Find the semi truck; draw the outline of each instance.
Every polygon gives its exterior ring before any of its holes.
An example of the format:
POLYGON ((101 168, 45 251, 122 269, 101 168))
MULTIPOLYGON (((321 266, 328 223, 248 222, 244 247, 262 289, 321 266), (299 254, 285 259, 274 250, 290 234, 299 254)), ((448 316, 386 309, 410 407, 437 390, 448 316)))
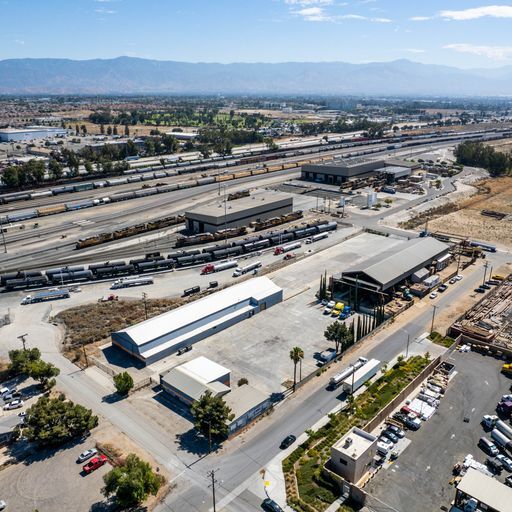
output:
POLYGON ((343 387, 343 391, 352 394, 360 388, 363 384, 376 375, 380 368, 380 360, 373 359, 364 364, 364 365, 343 381, 342 385, 343 387))
POLYGON ((27 295, 22 299, 21 304, 24 305, 55 300, 57 300, 70 297, 70 293, 68 289, 64 288, 59 290, 53 290, 36 293, 35 295, 27 295))
POLYGON ((122 278, 117 280, 112 284, 111 289, 116 289, 137 286, 149 285, 154 283, 153 277, 149 276, 135 276, 133 277, 122 278))
POLYGON ((227 269, 234 268, 238 266, 237 260, 228 261, 214 264, 207 264, 201 271, 201 275, 203 275, 222 271, 227 269))
POLYGON ((257 261, 257 262, 252 263, 243 267, 237 267, 233 273, 233 277, 238 277, 256 269, 260 268, 262 266, 262 262, 261 261, 257 261))
POLYGON ((346 368, 341 372, 335 375, 330 379, 329 386, 331 389, 335 389, 342 384, 345 379, 352 375, 352 373, 360 368, 368 362, 367 358, 360 357, 354 364, 346 368))
POLYGON ((291 243, 276 247, 274 251, 274 255, 278 255, 283 254, 285 253, 301 247, 301 242, 293 242, 291 243))
POLYGON ((308 244, 310 244, 316 242, 320 240, 328 237, 328 233, 320 233, 318 234, 306 239, 305 243, 308 244))

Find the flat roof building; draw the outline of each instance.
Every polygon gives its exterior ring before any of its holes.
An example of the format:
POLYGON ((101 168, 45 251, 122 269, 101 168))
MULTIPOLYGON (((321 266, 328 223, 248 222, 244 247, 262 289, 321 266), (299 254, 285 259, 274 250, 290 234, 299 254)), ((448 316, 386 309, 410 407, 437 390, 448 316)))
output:
POLYGON ((67 131, 63 128, 44 126, 31 126, 24 128, 8 128, 0 129, 0 142, 18 142, 36 140, 51 137, 67 135, 67 131))
POLYGON ((340 282, 350 286, 356 286, 361 289, 365 289, 377 291, 385 291, 409 277, 413 274, 445 256, 449 250, 449 246, 431 237, 413 239, 405 243, 402 249, 392 249, 370 259, 366 262, 333 276, 334 282, 340 282))
POLYGON ((191 233, 215 232, 225 228, 246 226, 253 221, 266 219, 290 213, 293 211, 293 197, 284 193, 265 191, 267 192, 226 202, 222 199, 215 203, 198 207, 185 213, 187 228, 191 233))
POLYGON ((382 173, 392 177, 401 177, 410 175, 412 170, 420 167, 419 164, 393 159, 366 160, 366 159, 338 159, 325 164, 307 164, 302 167, 301 174, 301 179, 304 180, 330 184, 335 185, 339 185, 352 179, 368 177, 382 173))
POLYGON ((473 468, 469 468, 464 476, 462 477, 457 486, 455 501, 454 505, 460 510, 465 510, 465 507, 469 500, 476 500, 477 504, 477 509, 471 508, 477 512, 483 511, 490 512, 507 512, 511 510, 512 498, 512 489, 500 482, 495 478, 488 476, 473 468))
POLYGON ((338 474, 351 483, 357 483, 368 471, 376 454, 377 441, 377 437, 364 431, 354 426, 350 431, 331 447, 331 452, 330 469, 338 474))
POLYGON ((122 330, 112 333, 112 344, 132 355, 146 364, 150 364, 177 351, 181 348, 190 345, 258 313, 282 301, 283 297, 283 290, 266 277, 257 277, 214 293, 205 297, 122 330))
POLYGON ((230 384, 230 370, 203 356, 201 356, 186 363, 177 366, 160 376, 160 382, 163 390, 172 396, 189 405, 200 399, 203 394, 208 391, 215 397, 221 397, 234 415, 228 427, 230 435, 246 425, 269 408, 271 404, 270 396, 247 384, 231 389, 230 384))

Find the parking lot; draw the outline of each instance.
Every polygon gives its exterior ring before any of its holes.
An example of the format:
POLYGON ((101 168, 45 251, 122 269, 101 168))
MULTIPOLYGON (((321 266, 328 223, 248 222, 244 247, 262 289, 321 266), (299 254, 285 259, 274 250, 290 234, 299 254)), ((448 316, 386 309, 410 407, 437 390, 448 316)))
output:
POLYGON ((69 446, 55 452, 48 450, 34 451, 24 461, 6 468, 1 472, 0 485, 0 499, 7 501, 7 511, 30 511, 37 510, 41 512, 70 511, 82 512, 91 511, 107 511, 101 491, 103 484, 103 476, 112 468, 107 464, 86 476, 82 473, 82 465, 86 463, 76 463, 77 456, 83 451, 94 446, 94 440, 88 438, 85 442, 69 446))
MULTIPOLYGON (((484 414, 495 414, 495 407, 502 395, 508 393, 512 381, 500 373, 502 361, 473 352, 465 353, 456 352, 448 361, 455 364, 456 373, 452 379, 436 413, 429 421, 423 423, 421 429, 415 432, 407 431, 407 437, 412 441, 395 462, 384 466, 364 489, 367 493, 399 511, 420 512, 439 510, 441 506, 449 506, 455 495, 454 487, 448 483, 453 477, 452 471, 455 464, 462 461, 469 453, 479 462, 484 463, 488 456, 477 446, 481 436, 491 437, 483 429, 480 423, 484 414), (414 499, 411 499, 411 489, 414 489, 414 499)), ((505 470, 498 478, 502 482, 510 473, 505 470)))

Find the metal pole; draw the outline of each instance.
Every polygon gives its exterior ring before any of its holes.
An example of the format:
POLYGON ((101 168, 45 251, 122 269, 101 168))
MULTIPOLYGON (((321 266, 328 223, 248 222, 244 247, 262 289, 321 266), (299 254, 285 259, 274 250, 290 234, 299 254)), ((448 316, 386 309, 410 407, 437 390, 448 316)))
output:
POLYGON ((23 345, 23 350, 26 351, 26 342, 25 338, 29 335, 26 333, 16 337, 21 340, 23 345))
POLYGON ((407 333, 407 338, 406 353, 405 357, 407 360, 408 356, 409 347, 410 339, 410 335, 411 334, 407 333))
POLYGON ((215 485, 217 482, 215 479, 215 471, 219 471, 217 470, 211 470, 207 475, 211 480, 211 484, 208 486, 212 488, 213 512, 216 512, 216 504, 215 489, 215 485))
POLYGON ((0 230, 2 234, 2 238, 4 249, 4 253, 7 253, 7 248, 6 244, 5 235, 3 228, 1 217, 0 218, 0 230))
POLYGON ((488 262, 485 262, 484 267, 484 273, 483 280, 482 284, 485 284, 486 277, 488 265, 488 262))
POLYGON ((434 322, 436 310, 439 307, 434 305, 433 306, 433 314, 432 316, 431 329, 430 331, 431 335, 434 329, 434 322))

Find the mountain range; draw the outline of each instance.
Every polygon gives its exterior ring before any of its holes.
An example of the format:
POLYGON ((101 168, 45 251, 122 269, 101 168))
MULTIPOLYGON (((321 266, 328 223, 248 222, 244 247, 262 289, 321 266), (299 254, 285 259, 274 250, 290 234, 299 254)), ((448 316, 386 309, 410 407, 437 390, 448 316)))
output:
POLYGON ((455 96, 512 96, 512 66, 489 69, 461 69, 447 66, 423 64, 406 60, 357 64, 338 62, 235 63, 229 64, 162 61, 128 57, 120 57, 112 59, 76 60, 62 59, 9 59, 0 61, 0 94, 238 94, 264 94, 269 95, 292 94, 352 95, 455 96))

